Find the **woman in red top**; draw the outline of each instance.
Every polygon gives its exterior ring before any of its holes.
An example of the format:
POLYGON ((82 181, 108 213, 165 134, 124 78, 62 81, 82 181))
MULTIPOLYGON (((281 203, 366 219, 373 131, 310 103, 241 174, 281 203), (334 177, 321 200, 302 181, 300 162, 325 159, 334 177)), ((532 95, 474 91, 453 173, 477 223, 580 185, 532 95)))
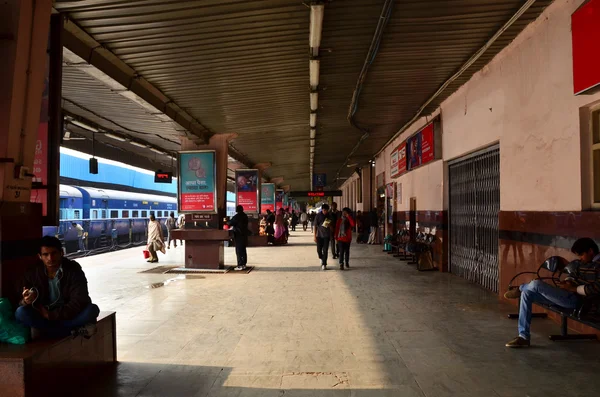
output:
POLYGON ((340 270, 344 270, 344 262, 347 269, 349 267, 349 257, 350 245, 352 241, 352 229, 355 225, 355 222, 351 215, 351 211, 348 207, 342 209, 342 216, 337 221, 335 232, 335 236, 338 246, 340 270))

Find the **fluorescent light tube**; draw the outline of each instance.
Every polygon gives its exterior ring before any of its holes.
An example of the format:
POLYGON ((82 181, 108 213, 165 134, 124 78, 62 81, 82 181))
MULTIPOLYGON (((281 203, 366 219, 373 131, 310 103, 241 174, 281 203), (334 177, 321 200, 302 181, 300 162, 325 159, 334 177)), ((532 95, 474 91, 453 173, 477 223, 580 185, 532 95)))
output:
POLYGON ((310 132, 310 139, 315 139, 316 137, 316 129, 311 129, 310 132))
POLYGON ((311 112, 310 117, 310 127, 315 128, 316 126, 317 114, 313 112, 311 112))
POLYGON ((135 146, 143 148, 147 148, 147 145, 146 144, 138 143, 140 142, 130 141, 130 145, 131 144, 135 146))
POLYGON ((110 133, 104 133, 105 138, 106 137, 120 141, 126 141, 126 138, 124 138, 120 136, 110 133))
POLYGON ((310 17, 310 30, 309 43, 314 55, 315 53, 318 54, 318 49, 320 46, 322 34, 323 19, 324 13, 324 4, 316 4, 311 6, 310 17))
POLYGON ((319 83, 320 63, 319 59, 310 59, 309 64, 309 74, 310 86, 312 90, 316 90, 318 87, 319 83))
POLYGON ((158 154, 164 154, 166 153, 158 149, 154 148, 150 148, 151 151, 158 154))
POLYGON ((88 125, 84 123, 74 119, 73 118, 70 122, 75 125, 85 129, 92 132, 99 132, 99 130, 98 129, 88 125))
POLYGON ((310 107, 312 111, 316 111, 318 108, 318 92, 315 91, 310 93, 310 107))
POLYGON ((315 146, 315 139, 310 139, 310 146, 313 147, 315 146))

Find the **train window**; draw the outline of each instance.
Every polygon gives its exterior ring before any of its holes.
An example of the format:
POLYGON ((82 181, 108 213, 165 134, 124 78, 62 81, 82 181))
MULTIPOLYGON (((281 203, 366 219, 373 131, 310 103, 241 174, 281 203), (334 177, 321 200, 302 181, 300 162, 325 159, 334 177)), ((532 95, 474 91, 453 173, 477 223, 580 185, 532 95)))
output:
POLYGON ((162 217, 162 211, 157 211, 157 217, 162 217))
POLYGON ((98 219, 98 212, 97 210, 93 210, 92 214, 92 218, 94 219, 98 219))
POLYGON ((110 213, 110 218, 116 218, 120 217, 118 215, 118 211, 116 210, 111 210, 110 213))
POLYGON ((79 210, 75 210, 74 213, 74 219, 80 219, 80 212, 79 210))
POLYGON ((141 213, 143 218, 149 217, 148 216, 148 215, 147 211, 142 211, 142 213, 141 213))
POLYGON ((122 213, 122 218, 129 218, 129 211, 127 210, 123 210, 122 213))
POLYGON ((156 211, 150 211, 149 215, 150 213, 150 216, 155 215, 156 215, 155 212, 156 211))
POLYGON ((102 210, 101 215, 101 216, 103 219, 107 217, 107 212, 106 210, 102 210))
POLYGON ((138 218, 139 216, 139 211, 132 211, 132 218, 138 218))

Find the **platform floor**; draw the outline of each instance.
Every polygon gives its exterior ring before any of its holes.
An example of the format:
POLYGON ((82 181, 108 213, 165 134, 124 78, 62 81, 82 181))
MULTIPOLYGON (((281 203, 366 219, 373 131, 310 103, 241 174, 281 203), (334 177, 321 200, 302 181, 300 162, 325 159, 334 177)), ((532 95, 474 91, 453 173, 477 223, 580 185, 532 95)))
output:
MULTIPOLYGON (((535 346, 526 350, 508 350, 503 344, 516 335, 516 323, 504 317, 513 307, 499 302, 495 295, 452 275, 433 272, 418 273, 415 268, 381 253, 382 246, 352 245, 351 270, 341 272, 330 259, 330 270, 321 272, 310 233, 295 232, 286 247, 249 248, 249 264, 257 267, 249 274, 239 274, 183 276, 139 273, 154 266, 143 261, 141 248, 133 249, 80 259, 88 278, 92 298, 102 309, 117 311, 119 366, 108 377, 79 395, 118 396, 227 396, 250 397, 308 396, 505 397, 593 396, 600 394, 600 342, 550 342, 546 335, 559 329, 551 320, 535 320, 532 339, 535 346)), ((182 265, 184 250, 180 247, 160 256, 160 265, 182 265)), ((226 263, 235 264, 233 248, 226 248, 226 263)))

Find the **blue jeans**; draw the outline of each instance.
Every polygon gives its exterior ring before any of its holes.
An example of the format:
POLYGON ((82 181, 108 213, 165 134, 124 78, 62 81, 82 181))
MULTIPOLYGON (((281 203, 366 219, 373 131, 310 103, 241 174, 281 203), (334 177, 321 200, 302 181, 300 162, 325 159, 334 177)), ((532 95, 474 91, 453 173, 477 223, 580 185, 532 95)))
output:
POLYGON ((540 280, 534 280, 527 284, 522 284, 519 288, 521 292, 520 305, 518 324, 519 337, 530 340, 530 327, 532 315, 532 307, 533 303, 549 304, 562 307, 568 309, 574 309, 578 306, 580 298, 578 294, 561 289, 545 283, 540 280))
POLYGON ((22 306, 17 309, 15 313, 16 320, 22 324, 29 327, 38 329, 42 331, 46 334, 53 337, 62 337, 70 335, 71 330, 75 329, 89 323, 95 323, 100 311, 97 305, 93 304, 89 304, 77 315, 73 319, 67 320, 61 320, 51 321, 45 318, 35 309, 31 306, 22 306))

